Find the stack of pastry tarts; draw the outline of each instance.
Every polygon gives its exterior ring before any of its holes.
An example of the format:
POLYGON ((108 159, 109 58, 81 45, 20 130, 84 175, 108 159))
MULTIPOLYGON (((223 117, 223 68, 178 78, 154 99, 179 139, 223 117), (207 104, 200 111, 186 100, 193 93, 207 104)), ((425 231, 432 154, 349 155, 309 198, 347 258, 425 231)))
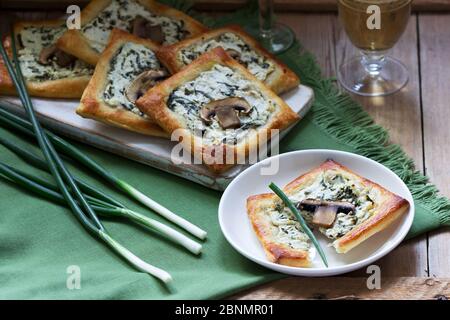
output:
MULTIPOLYGON (((299 79, 289 68, 264 49, 238 26, 231 26, 210 30, 188 15, 152 0, 93 0, 81 11, 81 29, 68 31, 63 20, 15 23, 14 30, 21 68, 26 79, 29 93, 34 96, 52 98, 81 98, 76 112, 81 116, 147 135, 168 138, 176 131, 180 132, 182 143, 193 153, 202 157, 204 165, 214 172, 222 172, 234 165, 217 160, 217 150, 223 151, 224 156, 228 154, 245 156, 251 148, 258 147, 259 136, 270 137, 272 129, 283 130, 300 118, 278 95, 298 87, 299 79)), ((14 87, 2 61, 0 61, 0 94, 14 94, 14 87)), ((11 38, 5 38, 4 43, 6 48, 11 50, 11 38)))

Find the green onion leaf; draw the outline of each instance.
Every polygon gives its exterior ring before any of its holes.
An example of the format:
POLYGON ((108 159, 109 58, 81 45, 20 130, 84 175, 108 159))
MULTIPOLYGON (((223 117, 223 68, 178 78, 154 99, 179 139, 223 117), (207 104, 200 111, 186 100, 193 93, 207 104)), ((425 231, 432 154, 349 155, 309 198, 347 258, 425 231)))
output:
MULTIPOLYGON (((54 145, 56 149, 71 158, 77 161, 97 174, 114 186, 132 198, 151 209, 165 218, 189 232, 198 238, 204 240, 207 236, 207 232, 183 218, 170 211, 126 182, 120 179, 108 171, 99 164, 72 145, 63 139, 47 130, 46 133, 49 139, 54 145)), ((17 130, 28 135, 33 136, 32 125, 26 120, 3 109, 0 109, 0 121, 17 130)), ((3 108, 8 108, 4 104, 0 103, 3 108)))

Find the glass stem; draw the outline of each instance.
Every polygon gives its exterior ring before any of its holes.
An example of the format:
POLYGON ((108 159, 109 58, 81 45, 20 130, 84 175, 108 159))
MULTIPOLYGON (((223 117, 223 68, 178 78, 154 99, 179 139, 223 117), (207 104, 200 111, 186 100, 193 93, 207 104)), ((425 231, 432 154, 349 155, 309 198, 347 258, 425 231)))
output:
POLYGON ((361 62, 365 69, 369 74, 372 77, 377 77, 380 73, 384 65, 385 61, 385 52, 364 51, 360 52, 362 53, 361 62))
POLYGON ((272 37, 272 32, 274 21, 274 1, 272 0, 259 0, 259 19, 261 36, 262 38, 270 41, 272 37))

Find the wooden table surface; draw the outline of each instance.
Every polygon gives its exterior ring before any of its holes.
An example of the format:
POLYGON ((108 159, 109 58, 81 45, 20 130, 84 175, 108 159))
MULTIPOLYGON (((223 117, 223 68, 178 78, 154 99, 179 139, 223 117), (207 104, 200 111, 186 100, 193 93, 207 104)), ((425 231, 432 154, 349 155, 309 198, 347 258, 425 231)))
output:
MULTIPOLYGON (((400 144, 403 148, 415 161, 417 169, 428 175, 445 196, 450 197, 450 60, 450 14, 428 13, 417 13, 411 16, 406 32, 390 54, 401 60, 409 70, 410 80, 406 87, 397 94, 382 98, 367 98, 355 97, 381 126, 389 130, 392 142, 400 144)), ((356 271, 343 277, 323 278, 296 278, 292 277, 257 287, 235 295, 229 298, 236 299, 253 299, 362 298, 439 298, 450 297, 450 228, 443 228, 404 243, 387 256, 376 263, 381 269, 381 290, 368 290, 366 286, 367 275, 365 270, 356 271)), ((335 77, 336 67, 356 53, 342 29, 335 13, 295 13, 278 13, 279 20, 290 26, 305 47, 314 53, 326 76, 335 77)), ((0 31, 5 30, 8 22, 15 18, 43 18, 56 15, 48 13, 8 11, 0 11, 0 31)))

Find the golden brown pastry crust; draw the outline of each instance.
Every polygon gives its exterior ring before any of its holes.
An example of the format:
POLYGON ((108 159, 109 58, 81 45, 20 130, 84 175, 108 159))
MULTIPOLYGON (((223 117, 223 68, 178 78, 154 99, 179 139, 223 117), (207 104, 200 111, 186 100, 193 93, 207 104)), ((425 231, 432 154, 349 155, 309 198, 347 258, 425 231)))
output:
MULTIPOLYGON (((408 201, 393 193, 387 190, 378 184, 358 175, 342 165, 332 160, 328 160, 319 166, 295 179, 283 188, 284 192, 288 195, 292 194, 313 182, 319 174, 328 170, 334 170, 339 171, 364 185, 377 190, 380 195, 376 202, 377 206, 374 213, 366 220, 355 227, 342 237, 335 240, 333 245, 338 253, 345 253, 364 241, 376 233, 381 231, 387 227, 394 221, 407 211, 409 207, 408 201)), ((263 194, 249 197, 247 203, 247 210, 251 221, 257 234, 267 253, 267 243, 271 243, 270 252, 280 252, 281 248, 285 248, 280 244, 272 244, 267 234, 257 230, 261 223, 259 218, 254 214, 255 208, 259 207, 263 208, 273 204, 278 198, 273 194, 263 194)), ((267 257, 272 261, 283 264, 283 255, 277 256, 276 262, 273 259, 273 254, 267 257)), ((291 259, 290 251, 281 253, 287 254, 287 258, 291 259)), ((291 261, 288 265, 293 265, 291 261)))
POLYGON ((140 44, 147 47, 153 51, 157 50, 159 46, 151 41, 139 38, 121 30, 114 29, 111 34, 109 42, 98 62, 93 76, 82 96, 80 104, 76 110, 77 114, 83 117, 92 119, 123 128, 148 135, 162 137, 168 137, 168 134, 163 131, 160 127, 151 120, 140 116, 123 108, 112 108, 105 103, 99 98, 103 92, 106 84, 107 73, 109 69, 110 63, 118 49, 125 43, 130 42, 140 44))
MULTIPOLYGON (((43 81, 39 82, 33 81, 27 81, 27 85, 28 93, 32 96, 51 98, 80 98, 84 90, 90 79, 90 75, 76 77, 64 78, 55 80, 43 81)), ((3 59, 0 56, 0 94, 5 95, 16 95, 17 93, 10 77, 3 59)), ((44 20, 40 21, 18 22, 14 24, 14 33, 17 34, 24 28, 30 26, 35 26, 58 27, 65 22, 61 20, 44 20)), ((10 58, 12 58, 11 38, 9 36, 4 39, 3 44, 10 58)))
POLYGON ((194 44, 203 42, 210 39, 215 38, 225 33, 232 33, 237 35, 256 52, 260 55, 265 57, 273 63, 275 70, 269 74, 264 83, 275 92, 279 94, 290 90, 297 87, 300 82, 298 76, 283 63, 265 49, 254 39, 249 35, 238 25, 232 25, 221 28, 212 30, 199 35, 168 46, 164 46, 156 53, 161 62, 174 74, 186 66, 178 57, 180 51, 194 44))
POLYGON ((225 155, 233 155, 235 159, 244 158, 248 155, 249 149, 257 146, 259 137, 264 134, 270 139, 272 129, 277 129, 282 130, 300 118, 285 102, 251 74, 249 73, 247 69, 230 57, 220 46, 202 55, 187 67, 154 87, 138 100, 136 104, 141 111, 148 115, 168 133, 171 134, 178 129, 182 139, 182 143, 185 149, 190 151, 195 155, 201 155, 203 164, 210 170, 217 173, 222 172, 234 166, 234 164, 218 163, 225 162, 225 155), (166 102, 168 97, 173 90, 182 84, 193 80, 201 73, 210 69, 217 64, 224 65, 238 72, 253 83, 257 88, 272 100, 279 106, 279 110, 272 115, 267 124, 257 130, 253 130, 249 132, 246 139, 233 146, 221 144, 217 147, 215 151, 211 151, 211 147, 203 143, 202 138, 195 135, 186 127, 177 114, 170 110, 167 106, 166 102), (217 154, 217 152, 222 152, 224 159, 219 161, 214 161, 213 153, 217 154))
POLYGON ((345 253, 364 241, 376 233, 384 229, 404 213, 406 212, 409 207, 408 201, 391 192, 379 185, 353 172, 344 166, 332 160, 328 160, 319 167, 296 179, 290 183, 284 188, 288 195, 299 188, 310 180, 315 178, 318 173, 326 170, 333 169, 344 172, 352 177, 352 179, 359 180, 362 184, 378 190, 380 192, 382 201, 377 201, 378 207, 375 214, 354 228, 344 236, 334 241, 333 245, 338 253, 345 253))
MULTIPOLYGON (((57 46, 62 50, 69 53, 90 64, 95 65, 100 57, 100 53, 95 50, 91 47, 88 39, 84 37, 81 31, 73 29, 65 32, 57 42, 57 46)), ((209 30, 199 22, 178 10, 164 5, 152 0, 136 0, 142 5, 150 11, 158 15, 171 17, 175 19, 184 21, 186 30, 190 32, 191 36, 194 36, 207 30, 209 30)), ((110 4, 112 0, 92 0, 81 12, 81 26, 85 25, 95 18, 98 14, 110 4)))
POLYGON ((273 194, 261 194, 259 195, 250 196, 247 200, 247 212, 253 228, 258 238, 261 243, 269 261, 284 265, 296 267, 309 267, 311 264, 311 258, 308 252, 304 250, 294 249, 273 239, 271 231, 272 226, 268 216, 263 211, 268 207, 274 206, 277 197, 273 194))

